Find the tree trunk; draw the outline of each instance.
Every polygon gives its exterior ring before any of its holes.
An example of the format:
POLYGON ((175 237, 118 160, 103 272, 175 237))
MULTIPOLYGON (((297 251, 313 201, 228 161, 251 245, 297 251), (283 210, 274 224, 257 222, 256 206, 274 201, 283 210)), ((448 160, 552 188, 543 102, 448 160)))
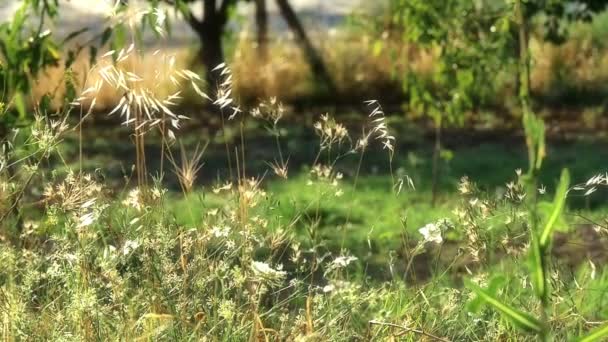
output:
POLYGON ((228 19, 228 14, 229 8, 235 4, 236 0, 223 0, 218 9, 217 0, 202 0, 201 3, 203 7, 203 19, 197 19, 187 7, 180 11, 190 25, 192 29, 196 32, 202 45, 198 54, 199 60, 204 66, 206 73, 206 79, 208 88, 212 94, 219 84, 220 77, 218 72, 212 72, 215 67, 224 62, 224 56, 222 40, 223 31, 228 19))
POLYGON ((221 27, 213 27, 210 25, 204 25, 204 29, 198 32, 202 45, 199 51, 199 57, 205 68, 206 79, 209 89, 213 94, 219 85, 220 80, 218 71, 212 71, 215 67, 224 62, 224 57, 222 41, 222 31, 221 27))
POLYGON ((293 31, 299 44, 304 51, 306 59, 310 65, 315 78, 320 82, 322 82, 330 93, 335 93, 336 89, 335 85, 321 57, 312 44, 305 31, 296 14, 288 2, 288 0, 276 0, 282 16, 291 30, 293 31))
POLYGON ((258 54, 261 60, 266 60, 268 56, 268 16, 266 4, 266 0, 255 0, 255 7, 256 11, 255 15, 256 19, 258 54))

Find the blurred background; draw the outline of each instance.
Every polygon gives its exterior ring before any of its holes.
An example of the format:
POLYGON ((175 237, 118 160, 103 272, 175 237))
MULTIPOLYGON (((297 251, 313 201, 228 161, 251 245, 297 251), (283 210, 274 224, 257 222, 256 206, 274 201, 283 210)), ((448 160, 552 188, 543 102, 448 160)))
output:
MULTIPOLYGON (((148 30, 143 29, 141 47, 148 51, 147 67, 158 63, 150 56, 158 49, 175 54, 180 65, 204 73, 225 60, 230 64, 234 77, 234 90, 241 103, 252 105, 261 99, 274 96, 300 110, 311 107, 338 106, 336 112, 346 113, 367 99, 378 99, 394 114, 413 118, 426 116, 411 100, 415 90, 445 87, 440 75, 446 62, 436 35, 423 36, 414 31, 433 31, 433 22, 425 19, 421 10, 420 22, 407 21, 408 11, 399 0, 362 1, 354 0, 298 0, 182 1, 195 21, 187 21, 175 1, 129 1, 129 13, 110 18, 115 1, 106 0, 90 1, 58 1, 57 17, 44 23, 60 41, 79 31, 78 36, 70 38, 67 47, 94 42, 101 52, 110 48, 115 40, 128 40, 119 27, 156 2, 165 17, 166 34, 161 37, 148 30), (201 30, 205 23, 219 21, 224 17, 227 21, 212 29, 201 30), (204 6, 215 5, 216 13, 204 16, 204 6), (113 28, 111 36, 107 28, 113 28)), ((537 111, 560 121, 563 127, 592 130, 605 126, 608 61, 606 54, 606 38, 608 34, 608 16, 601 1, 542 1, 530 10, 531 88, 537 111)), ((464 123, 504 128, 518 123, 517 102, 517 35, 513 25, 504 24, 507 2, 495 1, 474 1, 465 9, 450 5, 435 14, 449 15, 449 10, 471 12, 453 19, 471 26, 449 38, 454 49, 469 55, 448 58, 460 58, 451 66, 461 68, 461 80, 466 72, 473 72, 480 89, 469 89, 464 123), (470 69, 468 65, 474 59, 485 60, 482 71, 470 69), (469 47, 457 47, 462 43, 469 47)), ((34 93, 40 96, 60 83, 62 72, 49 69, 34 87, 34 93)), ((0 7, 0 17, 9 19, 19 7, 21 1, 5 1, 0 7)), ((78 54, 75 70, 90 59, 86 52, 78 54)), ((110 108, 118 99, 107 93, 105 105, 110 108)), ((471 87, 460 82, 449 86, 455 88, 471 87)), ((459 25, 443 19, 445 25, 459 25)), ((34 27, 38 19, 29 18, 34 27)))
MULTIPOLYGON (((375 99, 382 107, 389 133, 396 138, 390 168, 386 156, 386 146, 371 146, 360 168, 360 189, 370 189, 358 200, 361 229, 376 221, 377 212, 366 210, 370 205, 408 211, 414 227, 446 213, 462 176, 468 176, 490 193, 503 193, 505 181, 514 177, 514 169, 527 169, 528 157, 522 119, 526 110, 531 110, 545 123, 547 143, 541 152, 547 157, 539 176, 542 184, 554 185, 562 167, 569 166, 575 179, 587 179, 603 168, 608 152, 605 147, 608 104, 608 14, 604 0, 526 2, 524 38, 520 37, 521 22, 510 1, 300 0, 244 0, 90 1, 34 1, 33 10, 19 14, 23 1, 4 1, 0 7, 0 19, 27 18, 21 32, 26 47, 28 34, 37 33, 39 38, 29 41, 40 45, 39 58, 44 67, 25 72, 34 78, 21 91, 31 107, 42 99, 59 108, 93 82, 88 78, 107 51, 126 49, 134 42, 137 54, 129 60, 131 70, 168 95, 175 90, 169 79, 158 84, 153 75, 168 65, 191 70, 204 81, 200 88, 212 101, 202 99, 195 90, 181 92, 173 110, 189 118, 176 133, 185 151, 193 151, 200 142, 210 141, 196 184, 205 186, 227 176, 226 144, 239 144, 244 130, 248 174, 265 177, 269 187, 286 196, 307 196, 306 176, 318 150, 314 124, 327 112, 356 136, 365 126, 374 107, 364 102, 375 99), (281 151, 289 162, 290 180, 279 184, 270 164, 276 157, 273 131, 250 116, 255 109, 271 100, 281 104, 281 151), (230 106, 243 114, 243 122, 225 127, 215 102, 226 78, 214 69, 225 62, 229 69, 230 106), (407 176, 417 188, 397 203, 382 197, 388 187, 407 176), (522 108, 522 97, 530 108, 522 108)), ((102 166, 105 179, 119 188, 136 158, 136 149, 128 142, 132 133, 118 115, 107 116, 120 104, 125 92, 103 86, 96 95, 95 109, 83 124, 86 145, 79 151, 77 135, 66 137, 62 161, 49 167, 81 167, 92 172, 102 166)), ((146 141, 148 170, 153 173, 161 168, 162 142, 153 131, 146 141)), ((600 190, 593 199, 572 201, 577 208, 604 208, 604 198, 600 190)), ((358 159, 344 159, 336 166, 348 177, 354 177, 358 159)), ((388 212, 376 234, 392 231, 399 219, 388 212)), ((327 208, 328 216, 340 218, 340 206, 327 208)), ((171 189, 179 190, 178 179, 167 178, 171 189)))

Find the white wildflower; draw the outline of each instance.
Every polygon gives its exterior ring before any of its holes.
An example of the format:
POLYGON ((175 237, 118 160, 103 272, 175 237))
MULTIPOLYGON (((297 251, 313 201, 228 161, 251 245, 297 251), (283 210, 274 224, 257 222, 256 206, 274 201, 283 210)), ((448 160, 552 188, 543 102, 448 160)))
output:
POLYGON ((332 263, 334 267, 338 268, 342 268, 346 267, 351 263, 357 260, 357 258, 353 256, 338 256, 340 257, 335 258, 332 263))
POLYGON ((441 230, 439 226, 433 223, 429 223, 423 227, 418 230, 419 232, 423 237, 425 242, 433 242, 439 244, 443 242, 443 239, 441 234, 441 230))
POLYGON ((285 278, 287 272, 280 270, 274 269, 268 264, 263 262, 253 261, 252 264, 252 270, 255 276, 260 280, 272 282, 278 282, 285 278))
POLYGON ((91 225, 96 220, 96 216, 94 212, 88 212, 88 213, 78 216, 78 223, 77 228, 83 228, 91 225))
POLYGON ((137 249, 140 245, 140 244, 138 241, 134 240, 127 240, 123 246, 122 249, 122 254, 126 256, 127 255, 131 253, 133 251, 137 249))
POLYGON ((215 226, 211 228, 211 233, 214 237, 219 238, 225 237, 229 236, 231 228, 227 226, 221 227, 215 226))
POLYGON ((331 284, 324 286, 322 290, 324 293, 328 293, 331 292, 335 290, 335 286, 331 284))
POLYGON ((140 191, 138 188, 135 188, 130 191, 125 199, 122 203, 127 206, 131 207, 137 210, 137 211, 141 211, 144 207, 143 200, 142 202, 140 191))
POLYGON ((542 184, 538 190, 539 194, 544 195, 546 192, 546 187, 543 185, 542 184))

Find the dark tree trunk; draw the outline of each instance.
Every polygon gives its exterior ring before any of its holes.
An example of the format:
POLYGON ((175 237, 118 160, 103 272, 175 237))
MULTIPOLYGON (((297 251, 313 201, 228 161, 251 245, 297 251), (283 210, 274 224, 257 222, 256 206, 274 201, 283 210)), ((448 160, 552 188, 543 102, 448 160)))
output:
POLYGON ((258 53, 261 60, 266 60, 268 56, 268 16, 266 4, 266 0, 255 0, 255 15, 256 19, 257 35, 258 53))
POLYGON ((202 0, 201 3, 203 7, 203 19, 196 18, 187 7, 180 10, 192 28, 197 34, 202 45, 198 55, 201 62, 206 70, 206 78, 208 89, 212 94, 219 84, 219 73, 212 71, 215 67, 224 62, 224 54, 222 40, 224 29, 228 20, 228 14, 229 8, 235 4, 237 0, 223 0, 218 8, 218 0, 202 0))
POLYGON ((310 65, 315 78, 324 84, 327 90, 332 93, 336 93, 336 88, 334 83, 320 55, 314 47, 307 35, 295 12, 288 2, 288 0, 276 0, 282 16, 285 20, 290 29, 294 32, 298 42, 305 54, 307 60, 310 65))
POLYGON ((200 60, 205 68, 206 79, 209 89, 213 92, 216 90, 219 84, 219 73, 212 71, 215 67, 224 62, 224 57, 222 41, 222 28, 218 27, 213 28, 205 25, 203 30, 199 31, 198 34, 202 45, 199 51, 200 60))

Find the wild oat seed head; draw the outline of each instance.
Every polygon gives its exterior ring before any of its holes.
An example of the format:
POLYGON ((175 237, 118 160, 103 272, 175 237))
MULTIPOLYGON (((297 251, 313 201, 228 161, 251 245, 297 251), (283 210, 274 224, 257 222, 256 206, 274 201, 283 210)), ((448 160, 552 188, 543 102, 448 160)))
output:
POLYGON ((137 131, 144 131, 155 127, 163 122, 167 123, 167 133, 170 139, 175 139, 174 131, 179 129, 182 121, 188 119, 188 117, 176 114, 171 108, 175 107, 181 99, 182 88, 189 85, 203 98, 210 98, 201 91, 199 85, 202 81, 198 75, 190 70, 176 68, 175 55, 161 55, 163 68, 139 76, 132 68, 131 60, 141 58, 137 55, 134 43, 129 46, 118 51, 113 50, 106 53, 101 57, 99 63, 92 69, 98 77, 94 84, 85 89, 72 105, 82 107, 85 101, 89 101, 88 114, 92 113, 97 102, 97 96, 103 87, 109 87, 122 94, 118 103, 107 115, 113 115, 117 113, 124 119, 123 125, 134 126, 137 131), (168 83, 177 90, 167 92, 166 87, 168 83), (141 114, 141 119, 137 120, 137 113, 141 114))
POLYGON ((231 112, 228 118, 230 120, 234 119, 242 111, 238 105, 236 105, 236 100, 232 97, 233 93, 232 84, 233 86, 233 78, 232 73, 230 69, 226 63, 222 63, 216 67, 211 71, 214 72, 219 73, 220 79, 218 86, 217 84, 216 96, 213 102, 213 104, 217 106, 222 110, 228 110, 231 112))
POLYGON ((193 188, 195 182, 198 176, 198 174, 203 165, 202 161, 201 161, 207 146, 207 143, 201 150, 198 144, 190 157, 187 156, 186 150, 180 141, 180 147, 181 163, 176 162, 172 157, 168 158, 172 165, 174 173, 176 174, 184 192, 189 193, 193 188))
POLYGON ((388 128, 386 121, 386 116, 381 106, 377 100, 369 100, 364 103, 373 108, 369 115, 371 122, 372 126, 368 136, 376 139, 381 141, 383 148, 389 150, 392 159, 394 152, 394 147, 395 137, 389 133, 388 128))

